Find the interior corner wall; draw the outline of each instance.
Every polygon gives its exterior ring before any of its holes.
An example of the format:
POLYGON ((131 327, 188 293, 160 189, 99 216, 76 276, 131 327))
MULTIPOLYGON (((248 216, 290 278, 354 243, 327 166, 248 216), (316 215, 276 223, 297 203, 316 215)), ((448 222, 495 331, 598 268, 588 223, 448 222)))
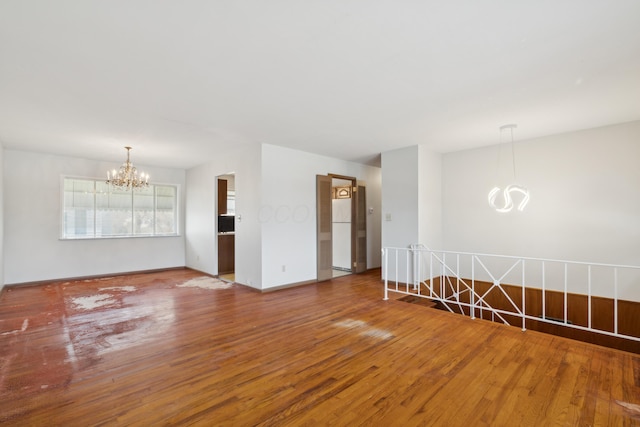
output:
MULTIPOLYGON (((107 162, 4 149, 4 181, 16 184, 4 187, 3 195, 4 209, 4 275, 6 284, 13 284, 54 279, 90 276, 166 268, 185 266, 184 236, 72 240, 60 240, 61 208, 61 175, 98 178, 103 176, 103 172, 118 165, 107 162)), ((147 167, 140 168, 149 172, 153 181, 177 184, 184 188, 185 174, 183 170, 147 167)), ((180 229, 184 230, 184 197, 181 197, 179 208, 180 229)))
POLYGON ((261 256, 261 226, 259 217, 261 194, 261 148, 249 146, 232 149, 222 152, 214 160, 186 171, 186 229, 185 233, 186 257, 186 266, 213 275, 218 275, 216 206, 217 200, 217 176, 234 173, 235 177, 236 204, 235 259, 235 281, 248 286, 260 289, 262 285, 261 256))
POLYGON ((260 223, 262 227, 262 289, 313 280, 317 278, 316 205, 316 175, 326 175, 330 173, 355 177, 359 181, 364 181, 367 189, 367 205, 373 212, 367 215, 367 267, 380 267, 380 172, 379 168, 272 145, 262 144, 262 196, 260 212, 260 223))
POLYGON ((640 265, 640 160, 640 121, 562 134, 515 143, 516 172, 519 183, 529 188, 532 197, 523 212, 497 213, 488 206, 487 194, 494 185, 506 185, 495 181, 498 146, 445 154, 443 158, 443 234, 444 248, 449 250, 617 264, 640 265))

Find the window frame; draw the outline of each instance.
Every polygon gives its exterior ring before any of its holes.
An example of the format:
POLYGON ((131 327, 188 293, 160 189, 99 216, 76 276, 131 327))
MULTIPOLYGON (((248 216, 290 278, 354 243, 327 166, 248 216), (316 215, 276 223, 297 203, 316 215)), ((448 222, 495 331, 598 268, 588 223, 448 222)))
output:
MULTIPOLYGON (((131 233, 124 235, 97 235, 97 207, 96 186, 98 182, 103 183, 106 181, 101 178, 71 175, 60 175, 60 181, 59 238, 59 240, 93 240, 116 239, 158 238, 165 237, 177 237, 181 236, 180 218, 181 194, 181 185, 176 183, 169 183, 157 182, 149 183, 149 187, 153 187, 153 212, 154 222, 153 233, 149 234, 135 234, 135 215, 133 194, 131 196, 131 205, 127 208, 131 210, 132 222, 131 233), (93 228, 93 234, 85 236, 67 236, 65 230, 65 184, 66 180, 81 180, 93 182, 93 211, 94 215, 93 228), (171 233, 156 233, 157 204, 155 187, 171 187, 175 188, 174 209, 175 214, 174 223, 175 232, 171 233)), ((128 190, 133 193, 135 190, 128 190)))

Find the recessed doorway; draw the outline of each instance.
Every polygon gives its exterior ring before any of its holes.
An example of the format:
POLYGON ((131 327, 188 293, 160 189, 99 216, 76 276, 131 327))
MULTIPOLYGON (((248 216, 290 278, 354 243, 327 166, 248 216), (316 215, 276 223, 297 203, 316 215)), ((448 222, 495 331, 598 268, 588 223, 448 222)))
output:
POLYGON ((321 281, 342 275, 366 271, 366 188, 363 182, 359 182, 353 177, 330 174, 328 175, 317 175, 317 269, 317 280, 321 281))

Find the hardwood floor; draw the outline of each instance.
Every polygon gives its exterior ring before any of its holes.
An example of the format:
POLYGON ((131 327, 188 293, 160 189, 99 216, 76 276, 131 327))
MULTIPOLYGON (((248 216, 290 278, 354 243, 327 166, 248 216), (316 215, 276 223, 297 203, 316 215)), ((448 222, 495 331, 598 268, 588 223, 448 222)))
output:
POLYGON ((188 269, 165 272, 4 289, 0 301, 0 421, 13 425, 213 425, 226 426, 283 425, 356 425, 379 426, 445 425, 449 426, 640 425, 640 356, 567 339, 460 316, 396 300, 383 301, 379 271, 263 294, 239 285, 227 286, 188 269))

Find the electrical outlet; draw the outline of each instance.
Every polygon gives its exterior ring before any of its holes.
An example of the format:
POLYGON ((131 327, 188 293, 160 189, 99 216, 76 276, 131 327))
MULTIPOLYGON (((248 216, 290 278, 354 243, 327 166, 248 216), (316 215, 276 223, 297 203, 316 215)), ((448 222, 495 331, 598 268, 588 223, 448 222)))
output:
POLYGON ((286 270, 286 265, 282 265, 282 272, 285 272, 286 270))

